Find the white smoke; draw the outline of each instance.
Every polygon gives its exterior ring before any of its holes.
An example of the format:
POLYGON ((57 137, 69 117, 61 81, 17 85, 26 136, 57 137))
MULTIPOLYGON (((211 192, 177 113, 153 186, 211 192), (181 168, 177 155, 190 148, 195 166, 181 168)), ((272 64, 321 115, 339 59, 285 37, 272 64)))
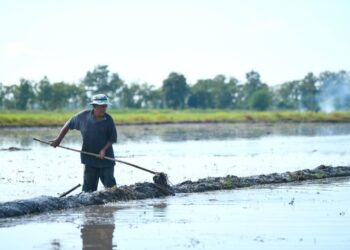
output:
POLYGON ((326 112, 331 112, 343 110, 350 110, 350 76, 348 72, 342 71, 338 73, 332 73, 327 75, 320 79, 320 91, 318 97, 318 101, 321 111, 326 112))

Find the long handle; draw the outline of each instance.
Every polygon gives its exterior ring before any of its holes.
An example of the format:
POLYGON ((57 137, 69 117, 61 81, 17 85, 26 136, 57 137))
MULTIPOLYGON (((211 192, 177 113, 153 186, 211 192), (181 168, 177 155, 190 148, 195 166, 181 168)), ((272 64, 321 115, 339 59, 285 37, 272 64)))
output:
POLYGON ((60 198, 64 197, 73 191, 81 186, 81 184, 79 184, 69 190, 63 193, 59 196, 60 198))
MULTIPOLYGON (((104 159, 105 159, 121 163, 137 168, 144 171, 148 172, 152 174, 158 174, 157 172, 150 170, 134 164, 124 161, 120 160, 110 157, 105 156, 104 159)), ((88 155, 94 156, 98 158, 99 158, 99 155, 94 153, 83 151, 67 147, 59 145, 58 147, 69 150, 77 152, 88 155)), ((41 139, 33 138, 33 140, 49 145, 51 145, 49 142, 40 140, 41 139)))

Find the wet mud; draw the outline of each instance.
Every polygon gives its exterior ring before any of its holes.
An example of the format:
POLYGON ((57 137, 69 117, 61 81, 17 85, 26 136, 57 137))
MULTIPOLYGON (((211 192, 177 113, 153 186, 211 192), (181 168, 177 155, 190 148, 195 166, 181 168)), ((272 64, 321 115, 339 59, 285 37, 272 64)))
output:
POLYGON ((24 148, 13 147, 9 147, 7 148, 0 148, 0 151, 11 151, 9 152, 16 151, 27 151, 32 149, 24 148))
POLYGON ((274 173, 266 175, 260 175, 244 177, 239 177, 231 175, 227 175, 226 177, 211 177, 200 179, 194 182, 190 181, 186 181, 176 185, 173 190, 177 193, 189 193, 210 191, 219 190, 231 189, 254 186, 254 185, 286 183, 299 181, 321 179, 326 178, 339 177, 343 177, 350 176, 350 167, 341 166, 335 167, 322 165, 312 170, 308 169, 291 172, 288 171, 283 173, 274 173))
POLYGON ((144 182, 126 186, 115 187, 101 191, 90 193, 81 193, 77 195, 59 198, 58 197, 44 196, 37 197, 37 198, 0 203, 0 218, 12 217, 45 212, 56 210, 81 207, 81 206, 100 205, 112 202, 132 200, 138 200, 152 198, 159 198, 180 193, 202 192, 218 190, 226 190, 265 184, 275 184, 337 177, 350 177, 350 167, 341 166, 337 167, 327 166, 322 165, 312 170, 308 169, 291 172, 277 173, 244 177, 239 177, 231 175, 224 177, 211 177, 200 179, 197 181, 186 181, 173 186, 168 185, 167 177, 162 174, 156 175, 154 179, 155 183, 144 182))

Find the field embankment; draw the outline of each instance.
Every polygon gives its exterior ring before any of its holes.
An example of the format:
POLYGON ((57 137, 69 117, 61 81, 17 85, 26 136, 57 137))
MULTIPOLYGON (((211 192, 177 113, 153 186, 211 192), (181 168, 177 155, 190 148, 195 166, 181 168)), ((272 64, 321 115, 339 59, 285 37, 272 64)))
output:
MULTIPOLYGON (((350 112, 335 112, 331 113, 315 112, 278 111, 260 112, 213 110, 182 110, 178 111, 168 110, 116 110, 112 109, 108 111, 112 116, 116 123, 120 125, 125 124, 149 124, 182 123, 194 123, 217 122, 269 122, 273 123, 278 122, 350 122, 350 112)), ((65 111, 0 111, 0 127, 35 126, 59 126, 63 124, 78 111, 67 110, 65 111)))

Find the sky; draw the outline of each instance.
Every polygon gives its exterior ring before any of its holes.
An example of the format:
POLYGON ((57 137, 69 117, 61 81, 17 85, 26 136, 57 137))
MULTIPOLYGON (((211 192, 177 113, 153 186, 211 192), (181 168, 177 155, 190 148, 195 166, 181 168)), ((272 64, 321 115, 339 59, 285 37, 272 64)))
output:
POLYGON ((318 74, 326 70, 333 71, 350 70, 350 1, 346 0, 57 0, 0 0, 0 81, 5 85, 19 84, 20 77, 38 82, 46 75, 51 82, 61 81, 75 83, 80 82, 88 71, 92 71, 97 65, 108 65, 111 72, 116 73, 127 83, 147 83, 159 87, 171 72, 182 73, 190 84, 194 84, 199 79, 212 78, 220 74, 243 81, 247 72, 253 70, 259 73, 262 81, 272 86, 291 80, 302 79, 309 71, 318 74))

